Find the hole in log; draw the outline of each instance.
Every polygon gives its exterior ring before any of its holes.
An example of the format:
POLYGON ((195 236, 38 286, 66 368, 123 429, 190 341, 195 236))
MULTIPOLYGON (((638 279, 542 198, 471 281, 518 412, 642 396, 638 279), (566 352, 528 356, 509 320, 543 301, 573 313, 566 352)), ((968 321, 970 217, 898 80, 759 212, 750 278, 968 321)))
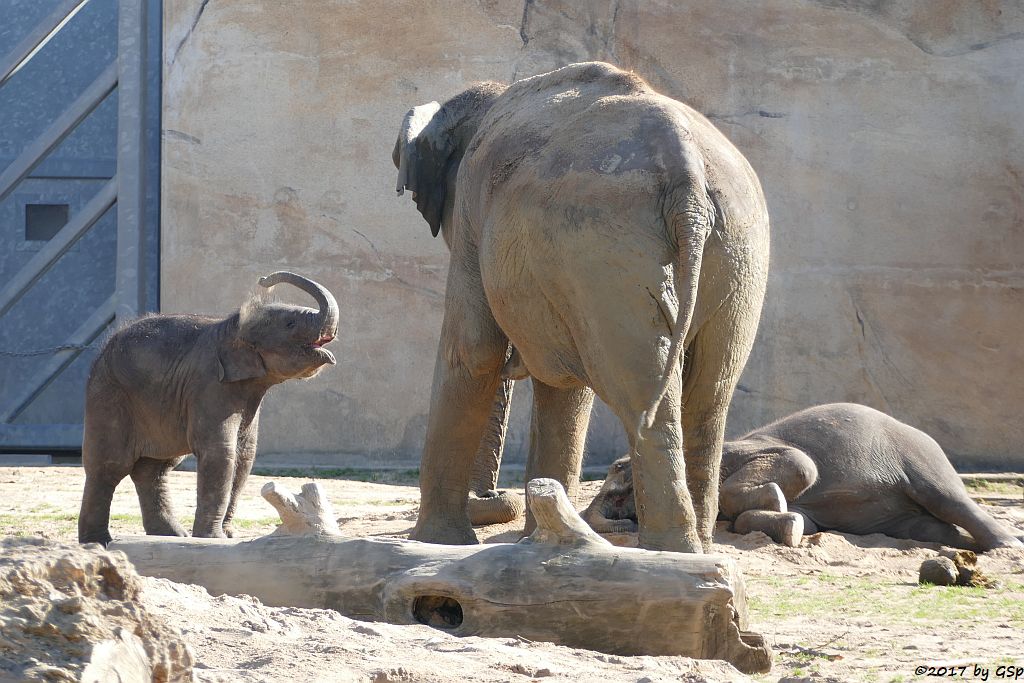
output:
POLYGON ((463 612, 461 604, 456 600, 450 597, 433 595, 416 596, 412 606, 413 615, 418 622, 433 627, 448 630, 455 629, 463 623, 463 612))

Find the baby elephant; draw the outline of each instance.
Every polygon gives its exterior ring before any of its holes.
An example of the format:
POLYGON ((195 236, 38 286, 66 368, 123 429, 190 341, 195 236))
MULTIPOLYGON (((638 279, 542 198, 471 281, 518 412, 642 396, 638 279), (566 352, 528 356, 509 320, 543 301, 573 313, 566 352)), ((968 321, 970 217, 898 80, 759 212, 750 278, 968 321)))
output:
POLYGON ((87 384, 82 458, 86 479, 79 521, 79 542, 109 543, 109 509, 116 485, 130 474, 137 490, 146 533, 153 535, 188 536, 175 518, 167 482, 168 473, 190 452, 197 458, 198 499, 193 536, 220 537, 232 536, 230 521, 255 457, 260 403, 269 388, 288 379, 314 377, 324 365, 336 363, 333 353, 322 347, 337 335, 338 306, 327 288, 291 272, 277 272, 258 280, 264 288, 287 282, 315 297, 320 310, 266 302, 254 297, 226 320, 189 314, 142 317, 111 336, 94 363, 87 384))
MULTIPOLYGON (((1021 541, 974 503, 939 445, 929 436, 874 409, 854 404, 827 404, 803 410, 724 445, 719 496, 720 516, 732 521, 736 532, 762 531, 778 542, 796 546, 802 535, 830 529, 860 535, 876 533, 974 550, 987 550, 998 547, 1022 547, 1021 541)), ((634 530, 636 517, 629 457, 614 462, 602 490, 582 515, 595 530, 606 533, 634 530)))

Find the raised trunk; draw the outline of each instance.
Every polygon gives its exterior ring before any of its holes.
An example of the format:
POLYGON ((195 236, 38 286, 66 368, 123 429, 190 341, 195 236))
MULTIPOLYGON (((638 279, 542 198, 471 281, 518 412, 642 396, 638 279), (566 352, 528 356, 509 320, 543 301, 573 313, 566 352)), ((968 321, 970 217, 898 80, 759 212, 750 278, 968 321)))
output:
POLYGON ((318 321, 322 336, 335 337, 339 316, 338 304, 332 294, 324 287, 318 283, 295 273, 287 271, 279 271, 263 277, 258 281, 261 286, 268 288, 283 282, 294 286, 311 295, 316 301, 319 308, 318 321))

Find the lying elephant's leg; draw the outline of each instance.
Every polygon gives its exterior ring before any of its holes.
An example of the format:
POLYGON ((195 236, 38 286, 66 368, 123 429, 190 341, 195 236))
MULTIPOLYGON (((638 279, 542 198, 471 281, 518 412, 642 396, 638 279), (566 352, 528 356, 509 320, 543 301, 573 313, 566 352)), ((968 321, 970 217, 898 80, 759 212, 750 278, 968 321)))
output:
POLYGON ((595 507, 590 507, 580 513, 581 516, 593 530, 599 533, 629 533, 636 532, 638 527, 637 523, 629 519, 609 519, 603 515, 599 509, 595 507))
POLYGON ((921 515, 921 519, 914 518, 905 522, 907 530, 905 537, 926 541, 934 541, 961 548, 982 551, 1000 547, 1022 547, 1024 544, 999 522, 991 517, 969 497, 957 475, 953 490, 927 490, 922 482, 912 482, 908 495, 926 510, 927 514, 921 515), (961 527, 970 533, 969 537, 955 527, 961 527))
POLYGON ((983 550, 974 538, 960 530, 954 525, 940 520, 928 513, 923 513, 908 517, 881 531, 887 535, 899 538, 906 538, 924 542, 938 543, 958 548, 976 551, 983 550))
POLYGON ((802 451, 788 447, 766 447, 764 451, 731 474, 722 484, 720 495, 720 505, 727 518, 734 519, 746 510, 765 510, 785 513, 788 509, 787 501, 792 502, 817 481, 818 473, 815 463, 802 451))
MULTIPOLYGON (((1020 540, 1002 524, 987 514, 970 497, 962 481, 937 442, 918 430, 913 430, 903 436, 905 444, 902 460, 906 475, 905 493, 932 516, 946 525, 957 525, 969 532, 978 549, 987 550, 999 547, 1024 547, 1020 540)), ((914 527, 917 534, 920 527, 932 535, 943 529, 941 525, 923 524, 914 527)), ((975 547, 939 540, 944 543, 970 549, 975 547)), ((934 540, 917 536, 907 536, 920 540, 934 540)), ((957 530, 957 536, 948 538, 959 538, 963 535, 957 530)), ((939 533, 946 538, 949 533, 939 533)))
MULTIPOLYGON (((592 390, 583 386, 562 389, 554 388, 533 378, 532 382, 534 402, 531 425, 530 447, 526 469, 526 482, 539 478, 549 478, 558 481, 565 489, 571 501, 575 502, 578 494, 581 465, 594 394, 592 390)), ((527 509, 525 532, 531 534, 536 525, 531 510, 527 509)))
POLYGON ((788 505, 784 495, 779 485, 772 481, 761 484, 754 484, 750 482, 746 473, 738 473, 723 481, 720 490, 720 504, 722 512, 727 519, 734 519, 747 510, 761 510, 777 512, 788 512, 788 505))
POLYGON ((170 472, 182 461, 183 457, 174 458, 169 460, 159 460, 143 457, 136 462, 131 474, 139 499, 144 529, 148 535, 186 537, 188 533, 177 520, 174 512, 172 496, 169 489, 167 479, 170 472))
POLYGON ((734 531, 738 534, 745 534, 755 531, 763 532, 776 542, 791 547, 798 546, 805 531, 803 514, 791 512, 778 512, 766 510, 747 510, 739 515, 734 522, 734 531))

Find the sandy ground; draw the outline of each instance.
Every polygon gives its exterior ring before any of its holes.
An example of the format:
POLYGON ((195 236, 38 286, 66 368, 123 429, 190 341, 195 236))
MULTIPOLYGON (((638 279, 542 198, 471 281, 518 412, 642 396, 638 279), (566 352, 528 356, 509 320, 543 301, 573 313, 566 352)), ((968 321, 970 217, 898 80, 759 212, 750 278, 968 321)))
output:
MULTIPOLYGON (((1024 551, 998 550, 980 556, 979 568, 1003 585, 995 589, 920 587, 915 582, 920 561, 936 555, 940 546, 898 540, 879 535, 864 537, 827 533, 806 537, 799 548, 777 546, 761 534, 737 535, 718 529, 715 551, 735 558, 747 579, 751 628, 764 634, 777 653, 774 670, 754 680, 863 681, 914 681, 916 667, 954 665, 957 679, 1008 680, 1013 674, 997 667, 1024 666, 1024 551)), ((456 638, 427 627, 356 623, 329 611, 266 607, 248 597, 211 597, 201 589, 147 578, 145 603, 183 630, 194 647, 204 680, 243 681, 460 681, 599 680, 618 681, 743 680, 725 665, 674 657, 620 657, 512 639, 456 638)), ((0 535, 38 535, 73 541, 83 476, 77 467, 0 468, 0 535)), ((322 480, 344 534, 404 536, 413 527, 419 491, 415 487, 326 479, 322 480)), ((251 477, 237 515, 239 535, 256 536, 272 531, 277 524, 272 508, 259 497, 259 488, 272 478, 251 477)), ((127 479, 114 497, 112 528, 113 535, 142 533, 135 492, 127 479)), ((985 508, 995 517, 1024 531, 1024 501, 1013 490, 984 497, 985 508)), ((179 516, 190 525, 195 496, 195 473, 177 472, 172 477, 179 516)), ((516 541, 517 524, 477 530, 482 541, 516 541)), ((581 508, 599 487, 599 481, 584 483, 581 508)), ((274 478, 297 492, 305 479, 274 478)), ((634 539, 622 537, 611 540, 628 544, 634 539)))

